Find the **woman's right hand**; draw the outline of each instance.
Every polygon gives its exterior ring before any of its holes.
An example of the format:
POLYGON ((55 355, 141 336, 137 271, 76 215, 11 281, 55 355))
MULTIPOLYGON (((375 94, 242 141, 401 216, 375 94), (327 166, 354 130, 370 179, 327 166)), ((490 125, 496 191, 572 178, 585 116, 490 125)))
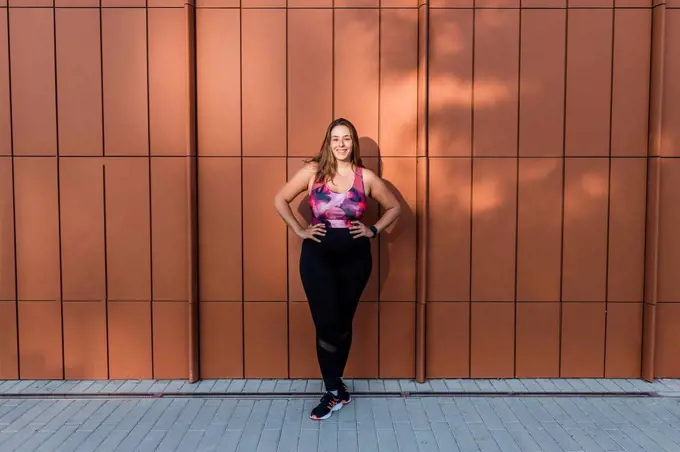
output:
POLYGON ((305 229, 298 232, 298 236, 299 236, 303 239, 310 239, 320 243, 320 240, 316 237, 317 235, 322 237, 326 235, 325 229, 325 225, 322 223, 320 223, 315 225, 311 225, 305 229))

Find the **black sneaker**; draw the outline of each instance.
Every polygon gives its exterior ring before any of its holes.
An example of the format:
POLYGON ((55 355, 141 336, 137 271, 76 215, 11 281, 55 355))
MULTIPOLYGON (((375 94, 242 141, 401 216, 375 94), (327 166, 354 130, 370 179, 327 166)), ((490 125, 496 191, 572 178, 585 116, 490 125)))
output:
POLYGON ((343 382, 341 382, 340 387, 338 391, 338 397, 344 406, 350 403, 352 399, 351 398, 347 385, 343 382))
POLYGON ((318 420, 323 420, 327 419, 331 416, 333 412, 338 410, 342 408, 343 404, 344 403, 340 401, 339 397, 334 395, 330 392, 326 392, 320 401, 319 405, 312 410, 311 415, 311 419, 318 420))

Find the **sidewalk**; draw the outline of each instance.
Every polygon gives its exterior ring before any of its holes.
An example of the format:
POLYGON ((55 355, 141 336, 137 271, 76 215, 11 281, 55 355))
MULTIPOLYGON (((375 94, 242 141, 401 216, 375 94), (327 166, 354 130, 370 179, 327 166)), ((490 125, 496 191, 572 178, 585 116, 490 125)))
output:
POLYGON ((354 401, 325 422, 311 421, 307 415, 318 399, 321 383, 317 380, 210 380, 192 384, 181 381, 0 381, 0 451, 219 451, 258 452, 369 451, 463 451, 571 451, 680 451, 680 380, 661 380, 650 383, 638 380, 576 380, 432 380, 422 386, 407 380, 348 380, 348 385, 356 392, 354 401))

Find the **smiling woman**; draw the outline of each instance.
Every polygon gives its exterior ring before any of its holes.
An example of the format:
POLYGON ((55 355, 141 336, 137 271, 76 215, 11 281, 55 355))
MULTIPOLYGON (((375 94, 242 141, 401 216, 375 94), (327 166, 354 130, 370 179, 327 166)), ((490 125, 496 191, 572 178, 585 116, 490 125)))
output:
POLYGON ((303 239, 300 261, 300 275, 315 326, 317 356, 326 391, 319 405, 311 411, 311 419, 328 419, 333 413, 352 400, 342 379, 352 340, 352 323, 361 295, 365 288, 372 270, 372 258, 369 240, 397 219, 400 213, 398 201, 379 176, 364 167, 361 159, 358 135, 352 123, 340 117, 329 125, 320 151, 282 187, 275 197, 275 206, 279 214, 293 231, 303 239), (309 194, 309 204, 312 214, 311 224, 306 229, 300 225, 291 211, 290 202, 306 190, 309 194), (368 227, 362 222, 368 196, 374 199, 383 207, 384 215, 373 225, 368 227))

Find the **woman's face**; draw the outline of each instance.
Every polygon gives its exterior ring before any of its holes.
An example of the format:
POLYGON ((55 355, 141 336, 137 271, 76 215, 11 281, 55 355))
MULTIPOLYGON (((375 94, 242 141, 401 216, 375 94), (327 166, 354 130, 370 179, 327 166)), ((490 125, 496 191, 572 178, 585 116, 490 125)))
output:
POLYGON ((337 161, 349 162, 351 159, 353 144, 350 130, 347 126, 341 125, 336 125, 331 131, 330 147, 334 156, 337 161))

